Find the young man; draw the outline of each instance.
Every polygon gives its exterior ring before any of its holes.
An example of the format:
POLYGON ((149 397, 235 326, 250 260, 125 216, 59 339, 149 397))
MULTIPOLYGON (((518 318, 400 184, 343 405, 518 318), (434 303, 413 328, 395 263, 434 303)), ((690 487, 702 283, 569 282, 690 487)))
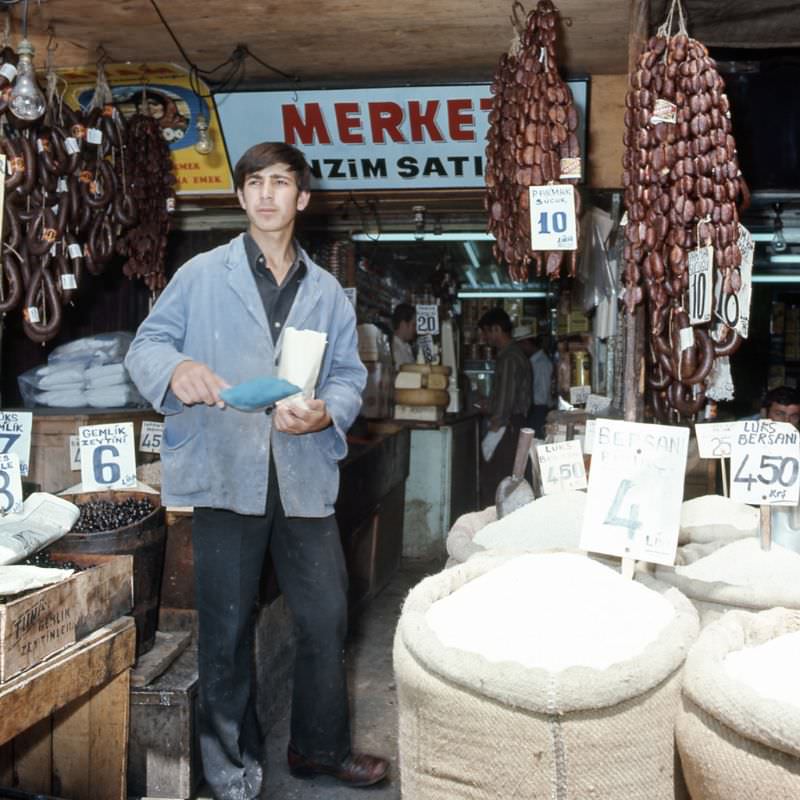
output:
POLYGON ((167 417, 162 450, 162 494, 166 505, 194 506, 193 545, 199 632, 200 739, 205 776, 217 800, 258 798, 262 781, 262 739, 255 714, 252 660, 254 610, 265 553, 270 552, 284 596, 294 616, 297 643, 288 762, 293 774, 307 776, 326 773, 354 786, 370 785, 386 777, 387 761, 351 751, 344 651, 347 616, 347 575, 333 507, 338 491, 338 462, 347 452, 345 433, 359 411, 366 372, 358 357, 354 311, 334 277, 313 263, 293 237, 295 217, 309 202, 310 170, 301 152, 283 143, 262 143, 247 150, 233 171, 237 195, 249 221, 248 232, 213 250, 196 256, 179 269, 138 331, 125 363, 140 392, 167 417), (219 400, 222 388, 275 372, 285 326, 326 332, 327 344, 314 399, 307 401, 307 409, 285 404, 258 414, 236 411, 219 400))
POLYGON ((400 365, 414 362, 415 358, 411 344, 416 337, 416 311, 413 305, 405 303, 400 303, 394 309, 392 313, 393 340, 392 345, 392 352, 395 370, 399 370, 400 365))
POLYGON ((488 461, 481 461, 480 489, 480 499, 482 507, 494 505, 496 489, 501 480, 511 474, 520 428, 525 426, 532 395, 532 375, 530 363, 520 347, 512 338, 512 325, 507 313, 501 308, 495 308, 486 312, 479 321, 479 328, 486 343, 496 348, 497 353, 491 395, 484 411, 489 417, 488 431, 505 430, 502 438, 488 461))
POLYGON ((532 402, 529 414, 529 426, 533 428, 537 438, 544 439, 547 414, 552 405, 552 382, 553 364, 542 348, 542 336, 533 336, 517 341, 531 364, 533 381, 532 402))
POLYGON ((780 386, 769 391, 765 394, 762 404, 762 415, 773 421, 786 422, 796 427, 800 424, 800 393, 795 389, 785 386, 780 386))

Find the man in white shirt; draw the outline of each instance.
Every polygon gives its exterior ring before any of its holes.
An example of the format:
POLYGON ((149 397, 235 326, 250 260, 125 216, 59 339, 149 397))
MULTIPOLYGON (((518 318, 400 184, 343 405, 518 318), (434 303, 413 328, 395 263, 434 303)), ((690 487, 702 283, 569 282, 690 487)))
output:
POLYGON ((399 370, 400 365, 416 362, 411 343, 416 339, 416 310, 411 304, 401 303, 394 308, 392 315, 392 326, 394 332, 392 346, 392 352, 395 370, 399 370))
POLYGON ((518 342, 529 359, 533 374, 532 404, 529 419, 530 426, 534 428, 535 436, 541 439, 545 438, 545 426, 547 414, 552 405, 552 382, 553 364, 542 348, 542 336, 533 337, 529 336, 518 342))

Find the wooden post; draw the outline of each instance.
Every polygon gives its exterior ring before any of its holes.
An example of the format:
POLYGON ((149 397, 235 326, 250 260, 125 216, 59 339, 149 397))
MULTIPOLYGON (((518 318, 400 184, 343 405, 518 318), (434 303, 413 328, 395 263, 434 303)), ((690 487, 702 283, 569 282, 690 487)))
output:
MULTIPOLYGON (((646 333, 644 304, 639 304, 632 315, 624 314, 624 394, 623 401, 624 417, 626 421, 642 421, 644 406, 644 381, 645 377, 644 346, 646 333)), ((628 64, 629 74, 635 71, 638 58, 649 35, 649 0, 630 0, 629 9, 628 64)))
POLYGON ((772 542, 771 517, 771 506, 763 504, 760 508, 760 542, 762 551, 770 551, 772 542))

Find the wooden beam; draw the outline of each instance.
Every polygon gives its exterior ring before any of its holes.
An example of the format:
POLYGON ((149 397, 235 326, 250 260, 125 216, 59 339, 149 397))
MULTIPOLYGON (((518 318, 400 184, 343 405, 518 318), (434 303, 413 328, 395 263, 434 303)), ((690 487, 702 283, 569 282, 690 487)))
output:
MULTIPOLYGON (((624 314, 625 326, 624 395, 623 402, 625 421, 642 421, 644 405, 644 379, 645 361, 644 357, 645 321, 645 310, 643 302, 635 310, 633 315, 624 314)), ((629 11, 628 62, 629 75, 635 69, 639 55, 649 35, 649 0, 630 0, 629 11)))

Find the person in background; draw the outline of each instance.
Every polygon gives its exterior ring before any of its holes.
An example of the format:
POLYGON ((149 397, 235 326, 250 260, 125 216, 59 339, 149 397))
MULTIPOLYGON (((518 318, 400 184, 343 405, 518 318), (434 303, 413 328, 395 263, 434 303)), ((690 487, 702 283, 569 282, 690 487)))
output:
POLYGON ((479 321, 478 326, 485 342, 496 349, 495 373, 490 397, 480 410, 488 417, 488 431, 492 433, 504 432, 490 457, 481 461, 480 490, 480 500, 482 508, 494 504, 496 489, 501 480, 511 474, 516 447, 520 429, 526 425, 532 394, 532 374, 530 362, 518 343, 513 341, 511 320, 503 308, 495 308, 486 312, 479 321))
MULTIPOLYGON (((800 426, 800 392, 790 387, 781 386, 768 391, 765 395, 762 402, 762 416, 773 421, 789 423, 795 427, 800 426)), ((771 510, 772 528, 772 542, 800 554, 800 506, 788 507, 773 506, 771 510)))
POLYGON ((164 505, 193 506, 193 557, 198 616, 199 736, 204 773, 216 800, 252 800, 261 796, 263 740, 255 710, 254 621, 263 564, 268 552, 294 621, 296 643, 288 765, 295 777, 329 775, 352 786, 367 786, 387 777, 387 760, 351 750, 345 650, 348 575, 333 506, 339 486, 339 462, 347 453, 346 432, 359 412, 366 371, 358 356, 355 311, 335 278, 311 260, 294 238, 295 216, 309 204, 310 169, 300 150, 280 142, 266 142, 247 149, 234 168, 236 194, 249 222, 248 230, 218 248, 195 256, 177 271, 138 330, 124 363, 141 393, 166 419, 162 453, 162 494, 164 505), (257 377, 274 375, 286 325, 325 333, 328 341, 314 396, 303 405, 280 403, 259 414, 227 408, 219 393, 225 388, 257 377))
POLYGON ((764 396, 762 403, 762 416, 774 421, 786 422, 796 427, 800 426, 800 391, 787 386, 781 386, 769 390, 764 396))
POLYGON ((553 364, 542 348, 542 336, 529 336, 519 340, 520 347, 529 359, 533 374, 532 404, 529 416, 529 426, 534 429, 536 438, 545 439, 545 427, 547 415, 552 405, 552 386, 553 364))
POLYGON ((408 303, 399 303, 392 312, 392 324, 393 330, 392 351, 395 370, 398 370, 401 365, 409 363, 414 363, 415 359, 412 344, 416 337, 416 308, 408 303))

